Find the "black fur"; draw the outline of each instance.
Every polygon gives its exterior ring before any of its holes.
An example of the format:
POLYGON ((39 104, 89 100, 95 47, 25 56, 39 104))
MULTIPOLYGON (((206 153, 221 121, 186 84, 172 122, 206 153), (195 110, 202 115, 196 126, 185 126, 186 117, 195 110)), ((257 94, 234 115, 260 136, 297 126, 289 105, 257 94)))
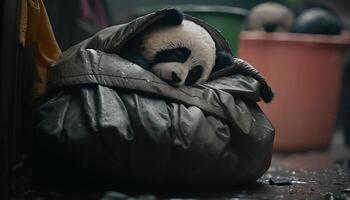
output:
POLYGON ((230 66, 234 63, 234 59, 232 55, 225 51, 220 51, 216 53, 216 57, 215 64, 212 70, 212 73, 216 71, 218 71, 222 69, 230 66))
POLYGON ((141 52, 141 46, 140 48, 141 40, 139 37, 136 37, 128 41, 127 45, 123 48, 119 54, 121 57, 134 63, 140 66, 145 69, 150 70, 150 64, 146 61, 141 52))
POLYGON ((184 18, 184 13, 178 9, 170 9, 166 14, 162 20, 162 24, 167 25, 177 25, 181 24, 184 18))
POLYGON ((190 71, 189 72, 186 78, 185 83, 186 86, 190 86, 194 84, 201 78, 203 71, 203 67, 199 65, 197 66, 196 66, 190 71))
POLYGON ((176 62, 183 63, 187 60, 191 53, 191 52, 188 48, 184 47, 177 47, 179 48, 171 49, 161 50, 156 54, 154 63, 153 64, 164 62, 176 62))

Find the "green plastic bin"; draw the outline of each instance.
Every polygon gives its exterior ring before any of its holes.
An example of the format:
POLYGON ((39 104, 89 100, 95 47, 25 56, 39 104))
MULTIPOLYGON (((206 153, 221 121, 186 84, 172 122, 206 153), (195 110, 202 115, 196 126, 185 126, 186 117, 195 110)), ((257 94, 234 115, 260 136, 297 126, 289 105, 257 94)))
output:
POLYGON ((185 13, 200 19, 206 22, 214 27, 219 30, 224 37, 225 37, 228 42, 233 54, 237 56, 237 51, 239 44, 239 40, 240 32, 242 29, 244 21, 248 13, 248 11, 244 9, 235 7, 225 6, 201 5, 169 5, 165 6, 157 6, 137 8, 136 13, 137 15, 141 15, 163 8, 178 8, 185 13))

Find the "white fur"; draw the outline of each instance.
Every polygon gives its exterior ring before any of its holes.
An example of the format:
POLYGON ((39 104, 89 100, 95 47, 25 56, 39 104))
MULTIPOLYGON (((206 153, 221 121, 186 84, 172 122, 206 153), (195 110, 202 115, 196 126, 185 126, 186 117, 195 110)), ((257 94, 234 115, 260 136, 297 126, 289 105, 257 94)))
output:
POLYGON ((164 80, 171 80, 171 73, 175 72, 182 81, 173 85, 183 85, 187 76, 189 71, 195 66, 200 65, 203 67, 203 73, 201 78, 196 83, 201 83, 207 80, 215 63, 216 53, 215 43, 210 35, 205 29, 191 21, 185 20, 180 25, 174 26, 165 26, 157 27, 151 30, 143 36, 142 53, 145 58, 148 62, 153 62, 157 53, 161 50, 168 49, 173 49, 179 47, 186 47, 192 51, 185 63, 159 63, 152 67, 151 71, 164 80))

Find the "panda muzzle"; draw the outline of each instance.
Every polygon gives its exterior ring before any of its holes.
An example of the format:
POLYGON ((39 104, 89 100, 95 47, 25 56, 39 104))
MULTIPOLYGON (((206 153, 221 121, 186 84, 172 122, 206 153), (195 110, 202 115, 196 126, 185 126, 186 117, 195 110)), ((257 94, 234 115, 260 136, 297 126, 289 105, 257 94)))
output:
POLYGON ((186 77, 188 73, 188 69, 187 68, 183 63, 171 62, 168 62, 164 63, 158 63, 152 66, 151 69, 152 72, 159 77, 164 81, 174 86, 179 86, 184 85, 186 77))

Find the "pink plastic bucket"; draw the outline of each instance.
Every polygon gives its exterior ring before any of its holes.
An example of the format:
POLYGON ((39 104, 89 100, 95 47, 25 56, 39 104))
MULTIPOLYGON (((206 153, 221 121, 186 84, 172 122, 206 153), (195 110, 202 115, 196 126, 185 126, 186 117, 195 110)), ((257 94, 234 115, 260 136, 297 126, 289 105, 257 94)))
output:
POLYGON ((287 152, 292 152, 319 149, 323 149, 329 146, 334 129, 335 122, 341 83, 344 53, 346 48, 350 43, 350 39, 349 35, 333 36, 281 33, 247 32, 242 32, 241 36, 239 52, 239 57, 247 61, 258 69, 264 75, 276 94, 274 101, 270 104, 260 104, 263 110, 267 115, 276 129, 276 134, 274 146, 274 151, 287 152))

